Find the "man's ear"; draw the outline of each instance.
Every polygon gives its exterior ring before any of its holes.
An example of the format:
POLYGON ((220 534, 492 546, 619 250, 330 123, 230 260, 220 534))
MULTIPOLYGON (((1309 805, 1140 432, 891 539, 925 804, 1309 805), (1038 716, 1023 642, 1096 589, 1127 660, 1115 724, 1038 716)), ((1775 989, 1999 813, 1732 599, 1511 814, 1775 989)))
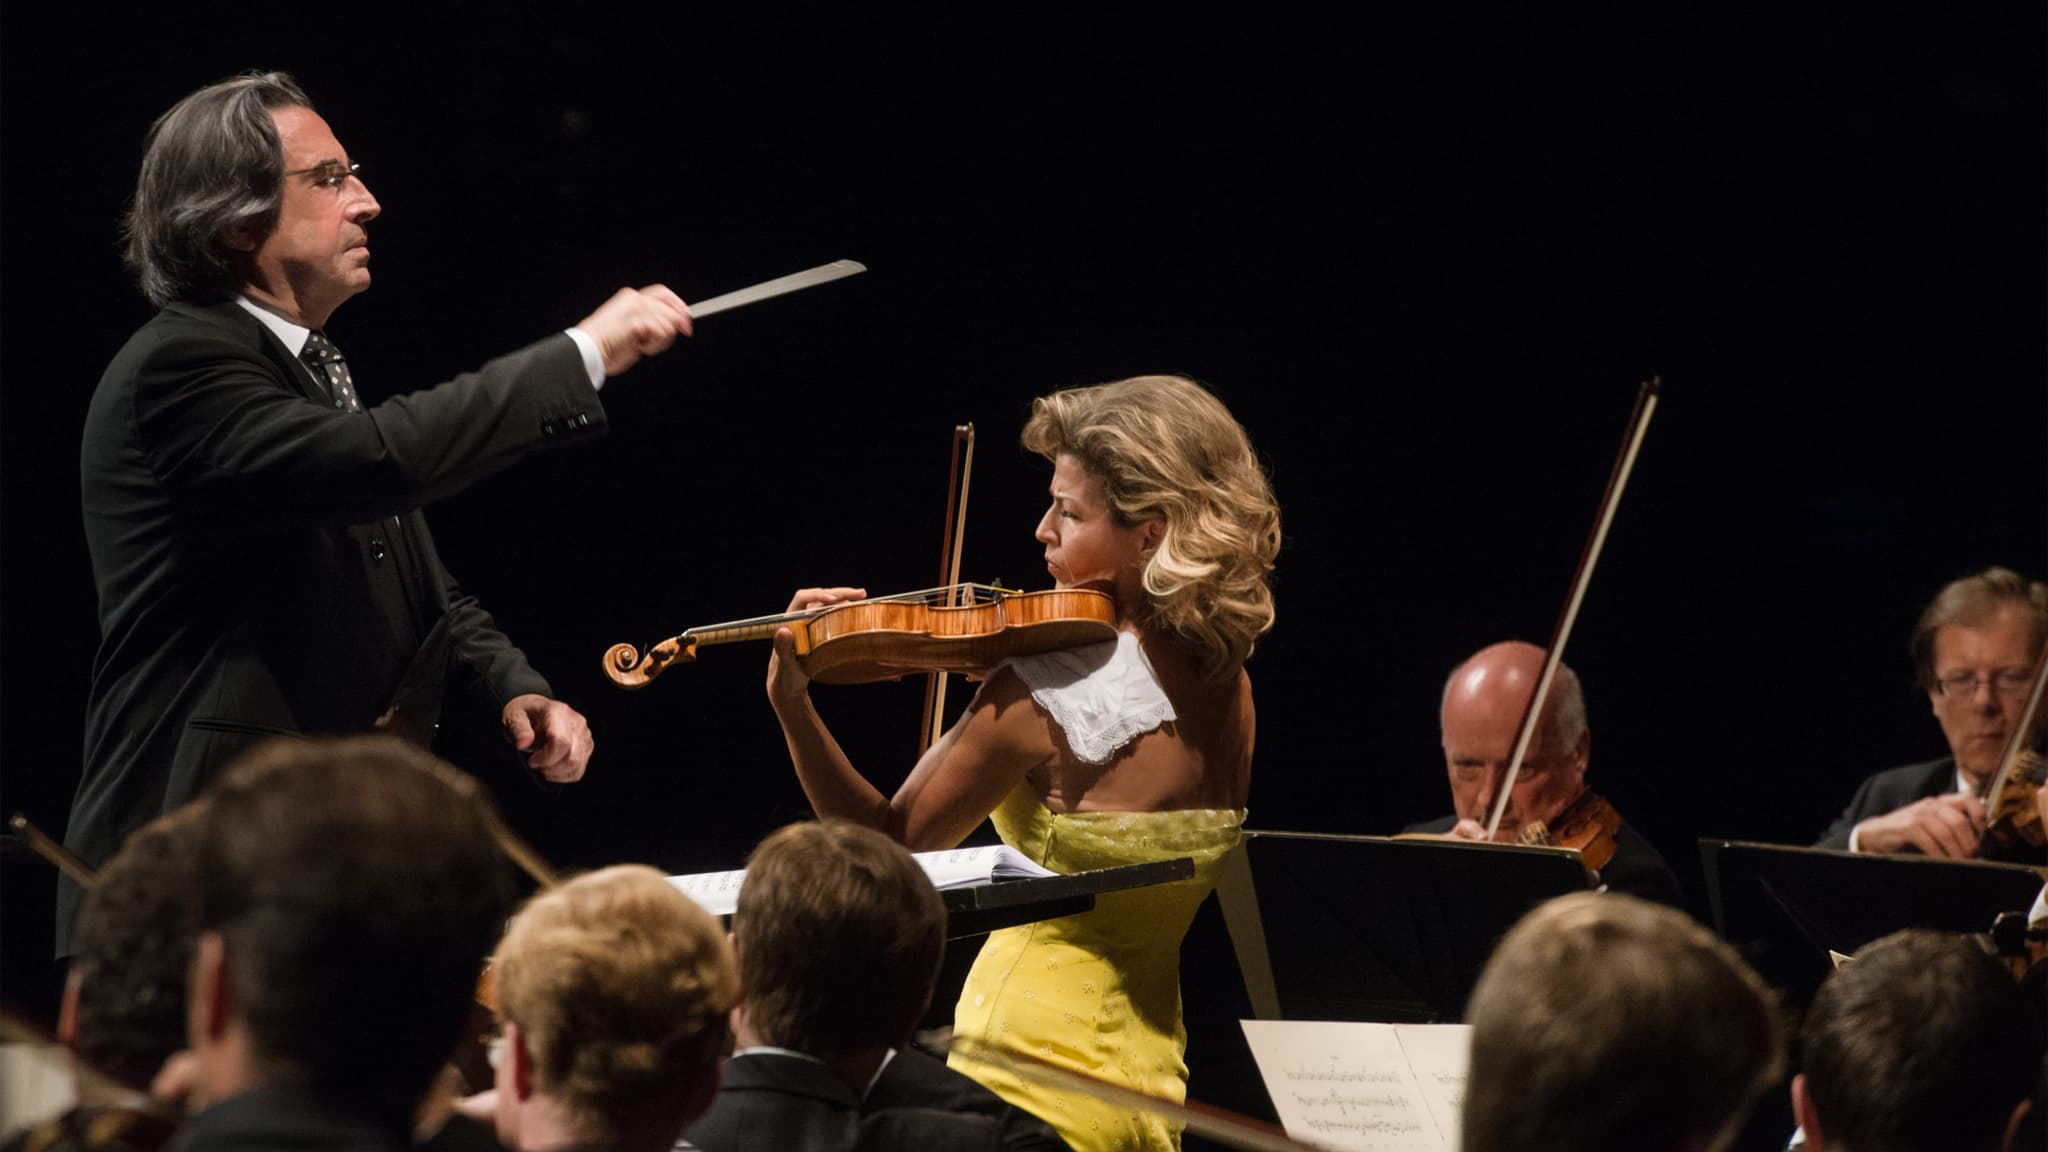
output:
POLYGON ((2029 1098, 2020 1101, 2011 1114, 2005 1127, 2000 1146, 2003 1152, 2024 1152, 2025 1147, 2022 1143, 2029 1115, 2034 1103, 2033 1099, 2029 1098))
POLYGON ((231 964, 223 936, 218 931, 207 931, 197 938, 190 968, 190 993, 188 1005, 188 1044, 195 1049, 217 1043, 227 1030, 232 1011, 231 964))
POLYGON ((1825 1152, 1824 1136, 1807 1087, 1807 1077, 1802 1073, 1794 1076, 1790 1088, 1794 1118, 1804 1138, 1804 1149, 1808 1152, 1825 1152))
POLYGON ((512 1085, 517 1103, 524 1103, 533 1096, 533 1073, 532 1062, 526 1046, 526 1037, 519 1025, 509 1021, 504 1024, 504 1050, 502 1058, 511 1061, 512 1085))
POLYGON ((244 254, 253 252, 260 246, 264 238, 255 220, 243 219, 229 224, 223 227, 220 234, 221 241, 230 250, 244 254))
POLYGON ((75 1049, 77 1045, 77 1018, 82 981, 82 974, 74 961, 68 971, 62 995, 56 1029, 56 1038, 61 1045, 75 1049))

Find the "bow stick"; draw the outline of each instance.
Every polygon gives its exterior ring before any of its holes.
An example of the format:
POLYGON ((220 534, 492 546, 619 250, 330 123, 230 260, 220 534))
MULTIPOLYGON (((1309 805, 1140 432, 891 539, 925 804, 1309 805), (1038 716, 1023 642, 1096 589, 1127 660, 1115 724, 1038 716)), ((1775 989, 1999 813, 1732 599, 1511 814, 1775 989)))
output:
POLYGON ((954 1036, 937 1046, 971 1060, 999 1066, 1043 1086, 1073 1091, 1110 1104, 1158 1114, 1184 1125, 1187 1130, 1232 1148, 1253 1152, 1325 1152, 1318 1146, 1294 1140, 1274 1125, 1208 1105, 1180 1103, 1052 1064, 1026 1052, 954 1036))
POLYGON ((1486 829, 1488 839, 1495 837, 1560 660, 1565 641, 1574 622, 1589 581, 1659 396, 1660 378, 1652 377, 1641 385, 1627 435, 1610 476, 1589 544, 1581 557, 1567 601, 1554 630, 1534 693, 1526 707, 1507 769, 1486 829))

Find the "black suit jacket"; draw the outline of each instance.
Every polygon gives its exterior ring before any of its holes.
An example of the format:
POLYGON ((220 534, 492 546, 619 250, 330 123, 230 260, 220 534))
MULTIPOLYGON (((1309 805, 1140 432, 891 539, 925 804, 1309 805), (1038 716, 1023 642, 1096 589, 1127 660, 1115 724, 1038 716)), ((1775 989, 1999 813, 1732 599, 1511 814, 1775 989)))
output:
POLYGON ((899 1050, 864 1099, 825 1065, 812 1060, 772 1053, 751 1053, 729 1058, 721 1088, 705 1115, 688 1127, 679 1148, 715 1152, 745 1152, 756 1149, 795 1152, 923 1152, 982 1149, 992 1152, 1060 1152, 1068 1147, 1044 1122, 1008 1104, 971 1080, 912 1049, 899 1050))
MULTIPOLYGON (((1599 874, 1599 880, 1609 889, 1688 911, 1682 889, 1674 870, 1656 848, 1630 825, 1624 816, 1616 833, 1614 854, 1599 874)), ((1445 834, 1456 824, 1456 815, 1404 827, 1403 833, 1445 834)))
POLYGON ((1847 851, 1854 825, 1866 819, 1887 814, 1921 799, 1956 791, 1957 773, 1953 756, 1895 768, 1872 774, 1860 784, 1847 807, 1816 843, 1814 847, 1847 851))
POLYGON ((224 1100, 191 1117, 170 1142, 171 1152, 278 1152, 287 1148, 300 1152, 413 1152, 405 1132, 393 1132, 360 1117, 350 1116, 298 1089, 282 1086, 255 1089, 224 1100))
MULTIPOLYGON (((1814 846, 1820 848, 1847 851, 1854 826, 1864 820, 1890 813, 1922 799, 1951 793, 1956 790, 1957 772, 1953 756, 1886 770, 1867 777, 1858 788, 1847 807, 1814 846)), ((1982 858, 1997 862, 2018 863, 2038 867, 2048 863, 2048 850, 2018 840, 2002 850, 1986 852, 1982 858)))
POLYGON ((976 1081, 919 1050, 900 1048, 872 1085, 862 1103, 862 1112, 872 1115, 894 1109, 930 1109, 954 1114, 983 1116, 995 1121, 1005 1152, 1070 1152, 1069 1145, 1043 1119, 1009 1103, 976 1081))
MULTIPOLYGON (((337 410, 306 368, 259 320, 233 302, 169 305, 131 338, 107 367, 90 403, 81 446, 82 517, 98 596, 100 635, 87 706, 84 766, 65 841, 90 866, 105 862, 133 829, 195 797, 231 757, 267 736, 365 732, 388 707, 406 667, 438 621, 447 618, 449 704, 493 715, 512 696, 551 689, 442 566, 419 508, 505 468, 538 448, 581 439, 605 428, 605 417, 573 340, 560 333, 449 382, 353 413, 337 410)), ((66 955, 81 893, 67 879, 59 891, 58 951, 66 955)))

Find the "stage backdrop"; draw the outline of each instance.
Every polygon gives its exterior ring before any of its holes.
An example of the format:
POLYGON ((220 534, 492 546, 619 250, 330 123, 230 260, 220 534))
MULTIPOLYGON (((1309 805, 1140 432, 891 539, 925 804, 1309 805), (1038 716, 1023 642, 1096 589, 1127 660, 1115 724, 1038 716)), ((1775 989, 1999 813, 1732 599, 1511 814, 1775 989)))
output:
MULTIPOLYGON (((377 192, 375 287, 331 322, 367 401, 426 385, 582 317, 619 285, 663 282, 696 299, 840 257, 867 263, 866 275, 702 322, 695 340, 606 384, 609 438, 525 464, 428 510, 446 561, 596 730, 589 779, 562 792, 531 785, 484 744, 452 749, 495 786, 521 832, 563 868, 641 860, 672 871, 733 867, 763 833, 806 812, 762 692, 764 647, 719 648, 630 695, 599 672, 606 647, 781 608, 798 585, 849 582, 880 593, 934 582, 952 428, 978 428, 964 574, 1028 589, 1047 583, 1034 529, 1050 470, 1015 444, 1034 394, 1141 372, 1185 372, 1213 387, 1250 429, 1285 511, 1276 628, 1251 662, 1260 716, 1253 827, 1383 833, 1448 810, 1435 722, 1441 681, 1463 655, 1499 638, 1549 639, 1642 379, 1661 376, 1664 394, 1566 655, 1584 678, 1593 735, 1591 780, 1696 883, 1698 836, 1810 841, 1866 772, 1943 750, 1903 646, 1915 613, 1942 581, 1994 562, 2048 576, 2044 361, 2043 11, 1792 4, 1753 14, 1624 4, 1572 16, 1502 4, 1212 22, 1169 7, 1145 18, 1037 8, 1016 18, 733 17, 667 5, 506 16, 487 4, 420 5, 396 22, 101 14, 83 7, 10 14, 4 40, 4 611, 4 805, 59 833, 76 783, 96 623, 76 497, 80 422, 100 368, 148 312, 118 264, 117 225, 150 120, 191 88, 253 66, 295 71, 377 192)), ((912 762, 921 684, 818 691, 849 753, 886 789, 912 762)), ((37 1000, 47 981, 49 869, 9 857, 3 925, 9 999, 37 1000)))

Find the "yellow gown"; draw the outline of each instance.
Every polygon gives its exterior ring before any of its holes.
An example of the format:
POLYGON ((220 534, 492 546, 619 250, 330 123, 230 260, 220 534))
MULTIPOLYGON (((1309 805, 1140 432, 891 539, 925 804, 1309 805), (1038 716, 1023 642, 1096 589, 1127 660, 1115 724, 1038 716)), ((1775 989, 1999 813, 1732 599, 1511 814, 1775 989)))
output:
MULTIPOLYGON (((1011 792, 990 817, 1001 839, 1046 867, 1062 874, 1187 855, 1196 862, 1192 880, 1101 895, 1088 913, 1004 929, 989 935, 964 985, 955 1013, 955 1034, 986 1044, 1018 1049, 1069 1069, 1179 1103, 1185 1100, 1187 1070, 1178 975, 1181 939, 1214 882, 1215 863, 1240 841, 1244 809, 1052 814, 1027 781, 1011 792)), ((1164 1117, 1106 1104, 1096 1098, 1028 1082, 999 1066, 955 1056, 952 1064, 1010 1102, 1050 1122, 1077 1152, 1179 1149, 1181 1127, 1164 1117)))

